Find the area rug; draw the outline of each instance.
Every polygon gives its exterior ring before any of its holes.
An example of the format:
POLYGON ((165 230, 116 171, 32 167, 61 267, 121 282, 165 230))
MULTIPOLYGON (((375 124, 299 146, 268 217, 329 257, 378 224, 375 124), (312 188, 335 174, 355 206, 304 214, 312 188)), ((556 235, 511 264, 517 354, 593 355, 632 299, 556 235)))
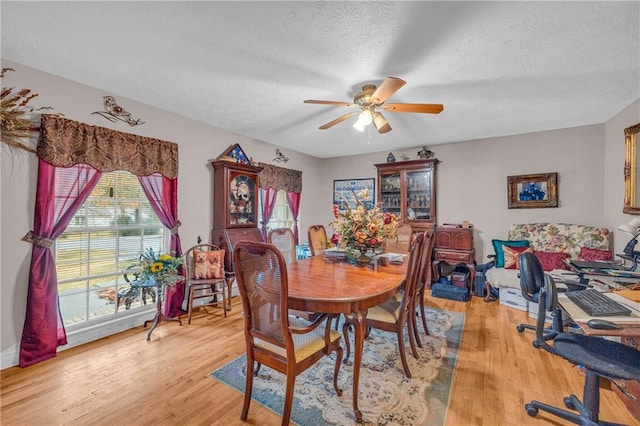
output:
MULTIPOLYGON (((419 359, 415 359, 411 353, 405 327, 405 338, 408 362, 413 377, 409 380, 404 375, 395 334, 374 329, 365 341, 360 374, 359 397, 359 407, 363 414, 363 424, 384 425, 440 425, 444 424, 464 321, 464 314, 426 308, 430 335, 426 336, 420 323, 420 337, 424 348, 418 348, 419 359)), ((338 398, 332 385, 335 354, 320 361, 296 378, 291 422, 302 426, 315 425, 356 425, 352 403, 353 353, 347 365, 342 364, 339 376, 339 385, 343 390, 342 396, 338 398)), ((285 376, 263 366, 254 380, 252 393, 253 403, 257 402, 278 414, 282 413, 285 385, 285 376)), ((246 359, 243 355, 210 374, 212 377, 244 393, 246 368, 246 359)), ((353 334, 349 333, 352 343, 353 334)))

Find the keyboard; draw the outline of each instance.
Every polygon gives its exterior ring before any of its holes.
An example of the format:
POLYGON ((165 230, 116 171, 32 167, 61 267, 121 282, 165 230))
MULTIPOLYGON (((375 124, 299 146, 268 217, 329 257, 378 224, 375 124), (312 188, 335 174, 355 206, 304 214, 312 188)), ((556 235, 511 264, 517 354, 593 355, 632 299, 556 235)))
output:
POLYGON ((594 317, 603 316, 615 316, 630 315, 632 311, 598 291, 594 289, 587 289, 585 290, 570 291, 565 293, 566 296, 586 313, 590 316, 594 317))

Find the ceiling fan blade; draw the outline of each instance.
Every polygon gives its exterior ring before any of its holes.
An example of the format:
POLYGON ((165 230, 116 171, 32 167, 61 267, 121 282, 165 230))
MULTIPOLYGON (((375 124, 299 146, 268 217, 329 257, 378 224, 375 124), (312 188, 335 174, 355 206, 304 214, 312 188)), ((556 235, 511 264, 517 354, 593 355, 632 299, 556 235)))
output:
POLYGON ((358 106, 357 104, 345 102, 335 101, 314 100, 305 100, 302 102, 306 103, 317 104, 331 105, 336 106, 344 106, 348 107, 353 106, 358 106))
POLYGON ((389 112, 421 113, 430 113, 437 114, 441 112, 444 108, 442 104, 420 104, 398 103, 392 103, 381 106, 382 109, 389 112))
POLYGON ((319 129, 323 129, 321 130, 327 129, 346 120, 351 117, 359 113, 361 111, 357 110, 359 111, 353 111, 343 115, 319 127, 319 129))
POLYGON ((378 112, 374 112, 373 121, 373 122, 377 129, 379 133, 386 133, 390 131, 392 129, 388 122, 381 113, 378 112))
POLYGON ((382 103, 394 93, 407 83, 403 80, 395 77, 387 77, 379 87, 373 93, 370 98, 374 103, 378 105, 382 103))

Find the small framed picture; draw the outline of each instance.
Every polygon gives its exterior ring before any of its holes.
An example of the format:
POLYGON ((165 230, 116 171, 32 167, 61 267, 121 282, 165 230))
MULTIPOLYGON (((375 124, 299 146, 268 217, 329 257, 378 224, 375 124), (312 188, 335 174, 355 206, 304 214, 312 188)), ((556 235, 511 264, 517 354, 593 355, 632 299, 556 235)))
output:
POLYGON ((557 173, 546 173, 542 174, 535 174, 508 176, 508 208, 539 208, 558 207, 558 202, 557 173))
POLYGON ((333 204, 337 205, 341 211, 356 208, 355 196, 364 189, 368 189, 368 198, 363 201, 367 210, 372 209, 375 205, 375 178, 366 178, 364 179, 356 179, 334 180, 333 197, 333 204))

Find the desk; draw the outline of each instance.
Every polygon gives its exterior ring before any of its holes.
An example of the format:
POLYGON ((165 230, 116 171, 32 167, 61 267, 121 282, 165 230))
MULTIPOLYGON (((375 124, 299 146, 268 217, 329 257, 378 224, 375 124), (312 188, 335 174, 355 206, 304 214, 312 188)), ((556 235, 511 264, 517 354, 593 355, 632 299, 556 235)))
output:
POLYGON ((624 301, 625 305, 632 308, 632 314, 628 316, 606 317, 600 317, 617 323, 622 329, 615 330, 594 329, 588 326, 587 321, 592 318, 581 309, 563 293, 558 293, 558 303, 581 329, 586 335, 601 336, 640 337, 640 303, 631 301, 622 297, 614 293, 603 293, 618 302, 624 301))
MULTIPOLYGON (((564 294, 558 292, 558 302, 561 306, 586 335, 599 336, 610 336, 621 337, 621 343, 638 348, 640 344, 640 318, 637 312, 632 309, 632 315, 625 317, 601 317, 615 322, 622 328, 618 330, 607 330, 590 328, 586 323, 589 318, 588 314, 583 311, 564 294)), ((623 395, 617 387, 613 387, 614 391, 636 419, 640 420, 640 401, 635 401, 623 395)), ((625 387, 632 393, 636 395, 640 392, 640 385, 636 382, 625 382, 625 387)), ((640 303, 624 299, 627 306, 640 308, 640 303)), ((619 302, 622 296, 615 293, 604 293, 619 302)))
POLYGON ((288 303, 290 309, 331 314, 344 314, 350 318, 354 327, 353 402, 354 414, 358 421, 362 421, 362 414, 358 408, 358 395, 359 375, 365 335, 365 316, 366 310, 391 298, 403 284, 406 272, 407 260, 401 265, 389 264, 385 266, 371 265, 359 266, 344 262, 326 262, 322 256, 315 256, 287 265, 288 283, 288 303))
POLYGON ((184 276, 177 275, 169 282, 160 282, 153 280, 139 280, 131 282, 131 286, 135 288, 140 288, 144 290, 146 288, 156 288, 157 295, 156 300, 156 312, 154 318, 144 322, 143 326, 146 327, 148 323, 154 322, 153 323, 147 335, 147 341, 150 341, 151 335, 158 324, 163 321, 178 322, 181 327, 182 325, 180 317, 174 318, 170 318, 164 315, 162 311, 162 306, 164 287, 175 284, 184 280, 184 276))

